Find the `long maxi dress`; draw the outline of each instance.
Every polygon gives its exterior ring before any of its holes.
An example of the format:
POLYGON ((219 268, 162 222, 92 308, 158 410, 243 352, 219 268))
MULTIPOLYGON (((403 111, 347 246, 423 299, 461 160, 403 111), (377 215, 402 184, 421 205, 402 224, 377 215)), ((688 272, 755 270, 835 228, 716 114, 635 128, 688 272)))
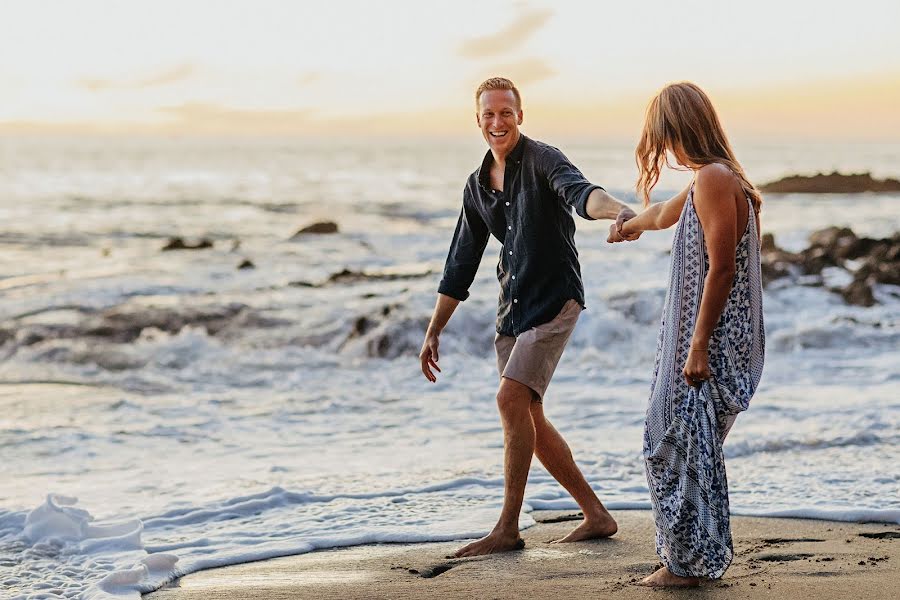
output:
POLYGON ((733 559, 727 483, 722 444, 738 413, 746 410, 760 380, 764 359, 764 333, 759 238, 752 202, 748 216, 748 224, 736 248, 736 270, 729 298, 708 345, 712 378, 697 388, 687 385, 683 373, 695 327, 709 263, 702 228, 694 207, 692 185, 676 230, 672 247, 670 281, 658 340, 654 374, 644 432, 644 456, 656 527, 656 553, 672 573, 685 577, 720 578, 733 559))

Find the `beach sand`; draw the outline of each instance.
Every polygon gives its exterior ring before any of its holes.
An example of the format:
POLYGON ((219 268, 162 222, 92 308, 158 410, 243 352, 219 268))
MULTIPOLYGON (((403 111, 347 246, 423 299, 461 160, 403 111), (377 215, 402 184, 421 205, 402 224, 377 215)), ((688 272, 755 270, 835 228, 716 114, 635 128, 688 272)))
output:
POLYGON ((447 559, 463 542, 373 545, 323 551, 203 571, 185 577, 145 597, 151 600, 247 599, 359 599, 540 598, 593 599, 607 597, 628 599, 667 598, 739 599, 744 598, 886 600, 900 597, 900 525, 864 524, 796 519, 733 517, 732 523, 736 557, 723 579, 704 583, 698 590, 651 590, 635 584, 657 567, 652 516, 649 511, 613 511, 620 530, 612 539, 557 545, 546 543, 569 532, 578 517, 571 512, 542 511, 533 513, 539 524, 522 532, 527 544, 523 551, 465 559, 447 559))

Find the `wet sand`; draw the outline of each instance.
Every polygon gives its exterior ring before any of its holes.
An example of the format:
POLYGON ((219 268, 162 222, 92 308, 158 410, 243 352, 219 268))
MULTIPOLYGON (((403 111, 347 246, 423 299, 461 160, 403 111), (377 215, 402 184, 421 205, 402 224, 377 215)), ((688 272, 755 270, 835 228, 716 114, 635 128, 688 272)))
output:
POLYGON ((650 511, 614 511, 620 530, 612 539, 557 545, 546 543, 565 534, 577 523, 572 512, 541 511, 533 514, 540 523, 522 532, 527 545, 524 550, 491 556, 462 559, 446 558, 464 542, 373 545, 323 551, 193 573, 144 598, 151 600, 361 599, 538 598, 593 599, 607 597, 627 599, 664 598, 742 599, 768 598, 808 600, 878 600, 900 597, 900 525, 844 523, 814 520, 734 517, 732 523, 736 555, 733 564, 721 580, 704 582, 698 590, 651 590, 636 584, 659 565, 653 548, 654 530, 650 511))

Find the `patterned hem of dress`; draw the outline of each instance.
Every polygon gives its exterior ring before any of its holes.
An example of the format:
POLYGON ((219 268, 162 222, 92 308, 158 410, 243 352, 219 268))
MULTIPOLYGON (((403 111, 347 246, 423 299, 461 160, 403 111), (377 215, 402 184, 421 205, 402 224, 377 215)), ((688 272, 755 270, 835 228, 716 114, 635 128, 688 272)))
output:
POLYGON ((719 569, 711 573, 693 573, 669 563, 664 557, 660 556, 659 557, 664 566, 673 574, 680 577, 697 577, 705 579, 716 580, 722 578, 733 560, 733 553, 725 565, 719 569))

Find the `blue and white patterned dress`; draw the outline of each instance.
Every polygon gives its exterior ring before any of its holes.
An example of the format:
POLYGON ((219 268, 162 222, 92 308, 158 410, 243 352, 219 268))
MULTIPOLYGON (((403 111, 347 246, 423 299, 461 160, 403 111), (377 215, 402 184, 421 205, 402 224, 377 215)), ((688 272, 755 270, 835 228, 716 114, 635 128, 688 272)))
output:
POLYGON ((721 444, 739 412, 746 410, 760 380, 764 357, 764 335, 759 238, 751 202, 747 227, 736 248, 736 272, 727 303, 708 345, 712 377, 698 389, 687 385, 683 373, 695 327, 709 263, 702 228, 694 208, 692 185, 678 224, 673 243, 670 281, 658 340, 654 374, 644 433, 644 456, 657 531, 656 542, 658 556, 673 574, 686 577, 720 578, 733 559, 726 472, 721 444))

